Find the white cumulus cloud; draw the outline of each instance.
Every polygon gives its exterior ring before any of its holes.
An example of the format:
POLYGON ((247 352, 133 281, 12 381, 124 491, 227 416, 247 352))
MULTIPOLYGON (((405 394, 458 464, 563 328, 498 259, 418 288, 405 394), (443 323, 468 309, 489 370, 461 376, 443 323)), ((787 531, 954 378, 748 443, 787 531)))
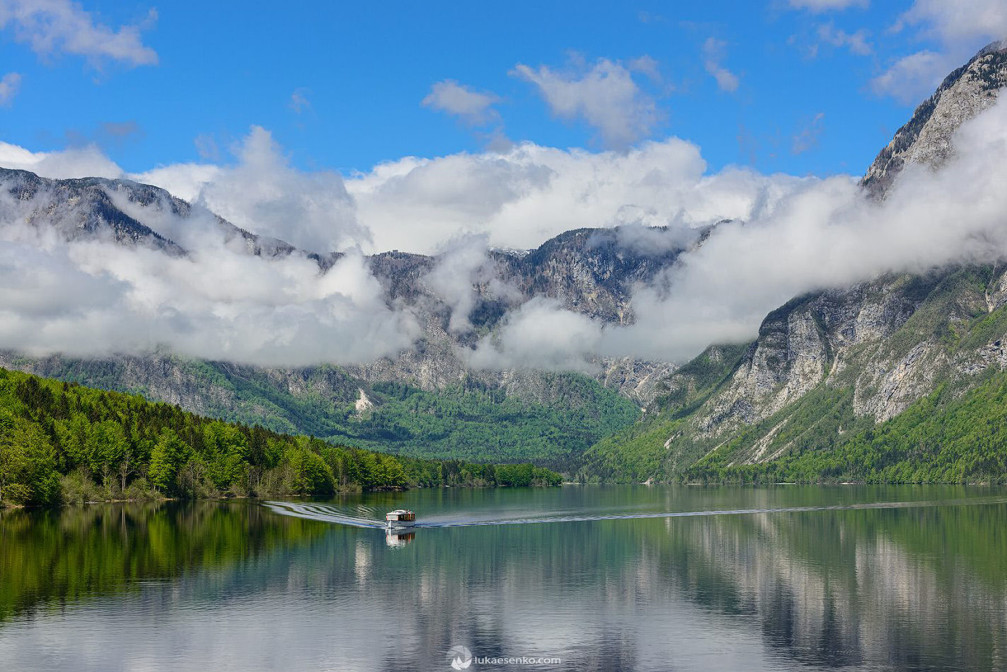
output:
MULTIPOLYGON (((504 153, 461 154, 433 159, 404 158, 342 181, 292 169, 266 131, 254 130, 239 150, 236 165, 170 166, 145 175, 152 181, 183 184, 197 204, 193 217, 173 222, 165 212, 128 210, 156 230, 170 233, 193 251, 185 257, 98 241, 60 242, 26 223, 57 216, 46 197, 26 202, 0 189, 0 347, 78 354, 148 351, 162 346, 194 356, 261 363, 363 362, 408 348, 420 332, 408 308, 388 306, 362 255, 354 246, 327 272, 300 252, 283 258, 258 258, 226 245, 203 203, 249 229, 302 243, 306 240, 353 241, 373 236, 373 247, 440 253, 421 282, 452 310, 450 331, 470 332, 469 315, 480 291, 516 306, 467 354, 473 366, 588 370, 597 356, 630 356, 660 360, 685 360, 711 343, 752 339, 766 314, 793 297, 817 289, 846 286, 889 272, 918 272, 952 263, 990 262, 1007 258, 1007 162, 1007 101, 1002 101, 962 127, 955 137, 956 154, 942 171, 908 165, 882 204, 867 199, 852 176, 808 180, 733 168, 710 174, 697 146, 678 139, 644 143, 626 151, 562 150, 524 143, 504 153), (560 301, 539 297, 519 306, 520 295, 503 283, 486 250, 490 247, 533 247, 562 231, 621 225, 616 243, 629 251, 689 248, 668 271, 632 292, 633 324, 610 326, 564 308, 560 301), (698 246, 699 230, 716 225, 698 246)), ((62 176, 93 167, 121 175, 115 165, 89 151, 38 153, 0 144, 0 163, 62 176)))
POLYGON ((293 168, 268 130, 254 126, 235 150, 237 163, 231 167, 208 164, 176 164, 134 176, 137 180, 162 186, 185 200, 198 202, 229 221, 256 234, 283 240, 311 252, 326 253, 368 243, 370 233, 356 221, 354 204, 339 174, 331 171, 303 172, 293 168))
POLYGON ((932 91, 948 72, 964 62, 982 47, 993 41, 1007 39, 1007 5, 1001 0, 914 0, 912 6, 902 14, 892 28, 892 32, 913 31, 912 38, 917 41, 927 40, 938 43, 936 48, 924 48, 898 59, 871 82, 872 90, 881 95, 888 95, 905 104, 918 102, 932 91))
POLYGON ((95 21, 93 15, 71 0, 0 0, 0 29, 11 29, 17 42, 28 44, 33 51, 42 56, 64 53, 84 57, 94 64, 109 60, 123 63, 130 66, 151 65, 158 63, 157 52, 142 43, 141 32, 158 18, 155 10, 150 10, 146 21, 141 24, 127 25, 115 29, 95 21))
POLYGON ((715 79, 720 90, 730 92, 736 91, 740 83, 738 76, 722 65, 726 52, 727 42, 711 37, 704 42, 703 49, 705 70, 715 79))
POLYGON ((396 249, 430 254, 459 234, 485 234, 492 247, 522 249, 535 247, 552 237, 570 229, 635 224, 650 226, 699 227, 722 219, 749 218, 754 211, 768 206, 801 181, 787 176, 766 176, 744 169, 730 168, 709 176, 697 145, 675 138, 659 142, 647 142, 626 151, 563 150, 524 143, 504 153, 458 154, 434 159, 407 158, 377 166, 373 171, 347 179, 346 188, 356 201, 358 221, 373 234, 372 251, 396 249))
MULTIPOLYGON (((512 71, 513 75, 535 85, 553 113, 560 118, 570 120, 580 119, 598 131, 604 144, 609 147, 624 148, 651 134, 660 117, 654 99, 639 87, 630 68, 617 61, 602 58, 589 68, 576 67, 564 72, 544 65, 535 68, 519 63, 512 71)), ((646 60, 647 68, 644 74, 656 72, 654 60, 646 60)))
POLYGON ((430 92, 420 103, 425 107, 447 113, 458 117, 470 124, 478 126, 498 118, 497 112, 491 106, 500 100, 495 94, 477 91, 453 80, 448 79, 433 84, 430 92))

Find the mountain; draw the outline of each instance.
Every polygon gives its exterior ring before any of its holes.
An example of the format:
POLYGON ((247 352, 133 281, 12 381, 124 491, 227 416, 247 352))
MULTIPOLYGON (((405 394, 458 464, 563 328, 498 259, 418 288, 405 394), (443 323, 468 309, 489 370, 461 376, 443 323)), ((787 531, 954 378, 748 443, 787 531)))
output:
POLYGON ((150 214, 166 212, 181 221, 193 219, 198 213, 210 217, 214 226, 223 233, 226 243, 255 255, 282 256, 294 252, 294 247, 282 241, 257 236, 214 215, 197 209, 163 189, 126 180, 111 180, 102 178, 48 179, 27 171, 0 168, 0 186, 8 198, 3 203, 8 221, 21 221, 41 232, 54 232, 67 242, 94 239, 112 240, 123 245, 149 247, 173 256, 185 256, 186 250, 170 238, 171 231, 157 231, 141 221, 165 220, 150 214))
MULTIPOLYGON (((221 419, 260 424, 275 431, 310 434, 334 441, 414 455, 483 460, 535 460, 558 467, 570 467, 593 442, 633 423, 673 364, 626 359, 596 360, 593 375, 520 369, 495 370, 471 367, 466 358, 481 338, 493 333, 506 313, 535 298, 554 300, 561 307, 610 323, 631 323, 630 295, 635 284, 646 283, 674 264, 684 247, 624 245, 621 229, 582 229, 565 233, 528 252, 488 250, 472 281, 470 307, 451 306, 436 289, 430 278, 446 259, 391 251, 364 259, 380 286, 386 306, 412 314, 423 330, 412 348, 365 365, 274 368, 205 361, 159 352, 85 358, 56 355, 35 358, 16 351, 0 352, 0 364, 11 368, 111 390, 136 393, 221 419), (457 313, 469 327, 456 329, 457 313)), ((146 249, 183 259, 202 241, 195 233, 214 228, 233 252, 278 260, 304 256, 326 271, 340 258, 338 254, 323 256, 303 252, 284 242, 257 236, 159 188, 130 181, 93 178, 64 180, 43 178, 26 171, 0 169, 0 207, 9 228, 23 223, 38 236, 54 236, 68 245, 99 239, 128 249, 146 249)), ((7 235, 27 235, 11 228, 7 235)))
MULTIPOLYGON (((844 289, 814 292, 791 300, 764 318, 756 340, 748 345, 712 347, 670 376, 643 422, 598 443, 586 455, 582 477, 629 481, 685 479, 843 480, 995 480, 1007 473, 1002 456, 991 462, 977 457, 981 442, 970 445, 945 466, 941 446, 957 445, 961 437, 945 434, 949 426, 960 427, 964 417, 987 423, 984 445, 1007 446, 1007 409, 992 400, 1007 377, 1007 268, 1000 265, 955 265, 920 274, 891 274, 844 289), (929 448, 893 449, 900 436, 927 437, 929 448)), ((871 198, 883 199, 899 172, 910 162, 937 168, 952 154, 951 137, 957 127, 991 105, 1007 81, 1007 43, 996 43, 980 51, 969 63, 951 74, 880 153, 861 182, 871 198)))
POLYGON ((1007 85, 1007 42, 995 42, 982 49, 967 63, 949 74, 932 96, 918 106, 910 120, 896 132, 891 142, 879 153, 862 180, 862 185, 873 197, 881 198, 907 163, 914 163, 935 167, 945 162, 952 152, 951 138, 954 132, 963 123, 989 107, 998 99, 999 90, 1007 85))
MULTIPOLYGON (((473 365, 480 347, 502 337, 512 316, 532 302, 572 311, 608 326, 635 323, 631 300, 635 286, 665 283, 682 253, 703 245, 715 226, 684 239, 657 227, 570 230, 527 252, 464 247, 429 256, 394 251, 365 257, 364 264, 377 281, 384 307, 408 314, 419 327, 411 348, 366 364, 283 368, 200 360, 160 351, 86 359, 65 356, 29 357, 14 351, 0 352, 0 365, 173 403, 193 412, 348 444, 417 456, 494 461, 534 460, 590 478, 624 480, 730 477, 739 470, 768 477, 771 464, 799 464, 806 450, 847 450, 877 428, 914 415, 922 404, 943 404, 941 413, 962 414, 956 403, 981 390, 1007 361, 1000 344, 1007 342, 1007 278, 1002 265, 937 267, 924 274, 890 274, 852 286, 799 296, 766 316, 753 343, 714 345, 681 368, 667 362, 596 358, 585 373, 558 373, 546 365, 473 365)), ((233 253, 275 260, 311 261, 323 273, 339 262, 341 254, 320 255, 247 232, 199 206, 181 201, 162 189, 125 180, 50 180, 22 171, 0 170, 0 209, 4 219, 69 245, 96 240, 182 259, 199 252, 200 232, 215 231, 233 253)), ((1007 48, 1002 42, 987 47, 948 77, 877 157, 861 181, 865 196, 881 202, 907 164, 937 168, 951 156, 954 130, 992 105, 1007 79, 1007 48)))

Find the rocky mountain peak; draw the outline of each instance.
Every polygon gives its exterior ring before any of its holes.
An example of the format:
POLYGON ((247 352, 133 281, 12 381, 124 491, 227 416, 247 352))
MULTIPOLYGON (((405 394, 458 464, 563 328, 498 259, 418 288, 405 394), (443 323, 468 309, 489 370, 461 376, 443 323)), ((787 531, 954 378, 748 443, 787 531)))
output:
POLYGON ((941 165, 952 152, 951 141, 954 133, 961 125, 995 103, 1001 88, 1007 86, 1007 40, 991 43, 980 51, 967 63, 949 74, 935 92, 916 109, 911 119, 896 132, 892 140, 878 155, 860 183, 874 199, 883 199, 894 180, 908 162, 935 167, 941 165))

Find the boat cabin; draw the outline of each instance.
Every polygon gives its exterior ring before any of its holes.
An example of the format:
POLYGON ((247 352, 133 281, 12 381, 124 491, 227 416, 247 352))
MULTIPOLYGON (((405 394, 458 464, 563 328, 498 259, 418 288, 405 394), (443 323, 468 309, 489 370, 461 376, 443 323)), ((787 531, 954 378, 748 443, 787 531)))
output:
POLYGON ((386 513, 386 527, 391 528, 411 527, 415 525, 415 513, 408 510, 399 509, 386 513))

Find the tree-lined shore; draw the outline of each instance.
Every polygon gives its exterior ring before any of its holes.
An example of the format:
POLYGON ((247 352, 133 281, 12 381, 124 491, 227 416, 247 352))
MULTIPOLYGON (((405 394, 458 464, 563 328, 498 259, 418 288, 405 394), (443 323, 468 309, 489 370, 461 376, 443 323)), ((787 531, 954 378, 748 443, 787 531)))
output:
POLYGON ((326 496, 341 492, 447 486, 505 486, 558 485, 560 474, 529 464, 491 465, 452 460, 429 460, 389 455, 363 449, 333 445, 313 437, 280 434, 256 425, 228 423, 186 412, 173 405, 149 402, 139 396, 103 391, 0 368, 0 506, 19 505, 51 506, 95 501, 244 496, 326 496))

